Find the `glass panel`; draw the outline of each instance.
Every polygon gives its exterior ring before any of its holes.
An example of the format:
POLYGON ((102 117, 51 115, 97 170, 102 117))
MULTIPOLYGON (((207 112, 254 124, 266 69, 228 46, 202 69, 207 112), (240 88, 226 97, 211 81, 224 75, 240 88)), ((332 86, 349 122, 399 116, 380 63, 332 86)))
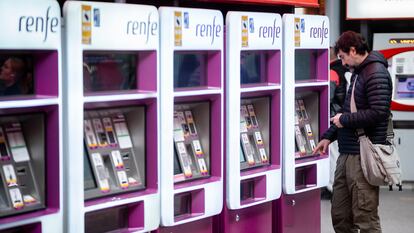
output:
POLYGON ((295 158, 302 158, 312 156, 312 151, 316 146, 318 142, 319 134, 319 93, 317 92, 310 91, 308 92, 296 93, 295 106, 295 135, 296 149, 295 158))
POLYGON ((241 167, 242 171, 244 169, 267 165, 270 163, 269 154, 270 136, 269 138, 270 116, 270 97, 261 97, 259 98, 250 98, 241 100, 240 113, 240 140, 242 157, 240 157, 241 167))
POLYGON ((83 69, 84 89, 84 93, 87 93, 103 91, 111 91, 132 90, 137 89, 136 71, 137 58, 137 54, 130 53, 110 52, 84 52, 83 59, 83 69))
POLYGON ((84 124, 84 140, 86 151, 86 155, 84 159, 87 160, 84 165, 85 171, 84 177, 85 181, 85 199, 88 200, 94 198, 143 189, 145 188, 145 155, 145 107, 141 106, 127 108, 117 108, 93 110, 85 111, 84 124))
POLYGON ((207 82, 206 78, 207 54, 199 52, 175 52, 174 57, 174 88, 193 87, 206 86, 207 82))
POLYGON ((318 50, 304 49, 296 49, 295 52, 295 81, 315 80, 317 77, 317 69, 316 65, 317 65, 318 50))
POLYGON ((261 83, 266 81, 266 68, 268 57, 268 53, 261 51, 241 51, 240 64, 241 64, 240 71, 240 84, 246 84, 261 83))
MULTIPOLYGON (((178 182, 201 178, 205 178, 210 176, 210 157, 209 153, 210 135, 210 107, 209 102, 199 102, 201 103, 177 104, 174 107, 174 143, 175 149, 174 154, 176 154, 178 162, 182 170, 183 176, 177 176, 174 182, 178 182)), ((174 170, 178 169, 175 165, 174 170)))
POLYGON ((0 181, 0 217, 31 211, 45 207, 45 195, 46 189, 45 166, 46 162, 45 151, 45 114, 37 114, 12 116, 2 116, 0 119, 0 143, 4 144, 5 150, 3 155, 0 160, 0 177, 4 177, 0 181))
POLYGON ((9 96, 26 95, 30 95, 34 94, 34 87, 33 56, 27 53, 0 53, 0 96, 9 96))
POLYGON ((397 75, 396 78, 396 89, 395 98, 398 99, 402 99, 406 98, 409 99, 414 98, 414 75, 397 75))

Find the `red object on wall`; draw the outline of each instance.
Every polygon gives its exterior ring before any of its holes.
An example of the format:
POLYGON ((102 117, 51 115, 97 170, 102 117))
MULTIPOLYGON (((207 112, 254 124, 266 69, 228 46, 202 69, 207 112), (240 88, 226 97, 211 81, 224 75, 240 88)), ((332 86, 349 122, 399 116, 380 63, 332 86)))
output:
MULTIPOLYGON (((414 47, 402 47, 400 48, 394 48, 381 50, 378 52, 381 52, 387 60, 394 56, 401 53, 409 51, 414 51, 414 47)), ((408 105, 399 103, 392 100, 391 103, 391 110, 398 111, 414 111, 414 106, 412 105, 408 105)))
POLYGON ((319 7, 319 5, 318 0, 198 0, 196 1, 203 2, 211 2, 232 3, 234 4, 239 3, 254 4, 273 5, 288 5, 306 7, 319 7))

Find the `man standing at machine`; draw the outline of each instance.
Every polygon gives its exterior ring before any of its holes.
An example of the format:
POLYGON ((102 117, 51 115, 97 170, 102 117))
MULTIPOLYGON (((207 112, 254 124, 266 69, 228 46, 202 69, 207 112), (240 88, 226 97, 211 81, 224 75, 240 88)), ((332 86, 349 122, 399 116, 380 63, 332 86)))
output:
POLYGON ((342 33, 335 46, 335 52, 342 61, 343 65, 353 69, 350 87, 347 93, 342 113, 337 114, 331 118, 332 123, 330 128, 323 134, 322 139, 313 152, 325 153, 330 143, 338 139, 340 155, 337 162, 333 188, 332 207, 331 211, 333 226, 337 233, 344 232, 381 232, 380 220, 378 215, 379 195, 379 187, 370 185, 366 180, 361 169, 360 158, 360 147, 355 129, 362 128, 374 144, 385 144, 392 93, 392 84, 390 76, 387 70, 388 63, 382 55, 375 51, 370 52, 367 42, 361 35, 352 31, 342 33), (358 111, 351 113, 350 106, 351 96, 355 81, 355 101, 358 111))

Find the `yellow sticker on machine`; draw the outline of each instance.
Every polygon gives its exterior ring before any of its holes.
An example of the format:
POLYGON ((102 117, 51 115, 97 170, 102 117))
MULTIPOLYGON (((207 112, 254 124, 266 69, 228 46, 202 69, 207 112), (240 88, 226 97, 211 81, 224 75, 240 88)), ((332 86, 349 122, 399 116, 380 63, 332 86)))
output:
POLYGON ((82 5, 82 44, 91 44, 92 28, 92 23, 91 6, 89 5, 82 5))
POLYGON ((241 28, 242 34, 241 32, 242 36, 242 47, 248 47, 248 16, 242 16, 241 19, 241 28))
POLYGON ((175 11, 174 14, 174 40, 175 46, 182 46, 182 12, 180 11, 175 11))
POLYGON ((300 47, 301 38, 300 35, 301 31, 300 33, 301 24, 300 26, 301 20, 300 18, 294 18, 294 35, 295 43, 295 47, 300 47))

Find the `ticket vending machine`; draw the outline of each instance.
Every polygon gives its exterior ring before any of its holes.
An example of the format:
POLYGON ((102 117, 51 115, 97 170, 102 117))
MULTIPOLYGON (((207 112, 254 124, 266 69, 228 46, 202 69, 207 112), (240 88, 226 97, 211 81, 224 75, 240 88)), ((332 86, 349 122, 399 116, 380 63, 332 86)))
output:
POLYGON ((61 232, 63 226, 61 204, 62 198, 61 185, 62 181, 61 170, 61 97, 60 91, 61 63, 61 41, 60 8, 57 2, 47 0, 38 2, 32 1, 28 2, 20 0, 14 1, 5 0, 0 2, 0 28, 1 32, 0 41, 0 232, 61 232))
POLYGON ((398 150, 401 161, 402 177, 403 181, 414 181, 414 172, 411 166, 414 162, 414 157, 412 154, 412 148, 411 144, 414 140, 414 33, 375 33, 373 41, 373 49, 382 52, 389 64, 389 70, 393 84, 393 91, 391 107, 393 118, 394 131, 395 135, 394 142, 398 150))
POLYGON ((152 6, 125 4, 69 1, 64 4, 65 30, 65 99, 65 117, 64 121, 66 141, 65 158, 67 182, 66 187, 67 213, 67 232, 98 232, 121 231, 147 232, 159 228, 160 208, 158 177, 158 73, 159 19, 157 9, 152 6))
POLYGON ((312 155, 312 151, 318 143, 320 136, 329 128, 329 19, 325 16, 317 16, 285 14, 283 18, 284 39, 283 60, 284 67, 283 94, 284 113, 283 142, 284 151, 283 168, 284 172, 283 183, 283 198, 281 198, 280 207, 282 222, 280 232, 320 232, 320 188, 328 184, 329 176, 329 154, 312 155))
POLYGON ((220 11, 214 10, 168 7, 160 7, 161 39, 161 127, 163 131, 161 135, 161 156, 160 160, 161 168, 161 227, 158 232, 212 232, 212 216, 219 214, 222 209, 223 197, 222 159, 223 105, 223 17, 220 11))
POLYGON ((282 20, 280 14, 245 12, 228 12, 226 18, 226 123, 225 176, 226 188, 224 193, 226 198, 223 211, 220 215, 220 232, 237 233, 246 232, 272 232, 272 201, 280 197, 282 187, 281 164, 281 92, 282 20))

